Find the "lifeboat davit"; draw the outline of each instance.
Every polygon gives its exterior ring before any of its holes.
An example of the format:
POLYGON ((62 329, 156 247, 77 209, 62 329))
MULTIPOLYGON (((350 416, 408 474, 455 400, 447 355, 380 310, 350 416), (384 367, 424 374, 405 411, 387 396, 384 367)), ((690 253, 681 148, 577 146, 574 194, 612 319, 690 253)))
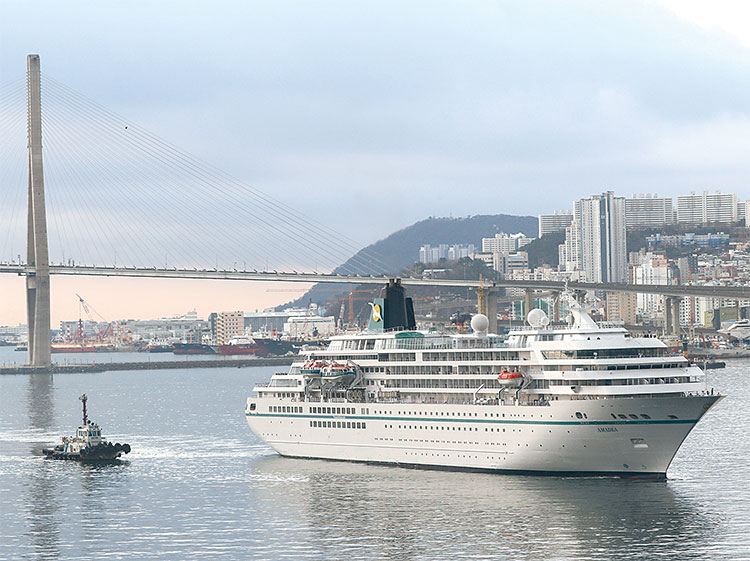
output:
POLYGON ((506 386, 517 387, 523 384, 524 376, 521 372, 516 372, 502 371, 498 377, 499 383, 506 386))
POLYGON ((328 363, 324 361, 318 361, 310 360, 303 364, 303 365, 300 369, 301 374, 306 375, 320 375, 323 369, 328 366, 328 363))

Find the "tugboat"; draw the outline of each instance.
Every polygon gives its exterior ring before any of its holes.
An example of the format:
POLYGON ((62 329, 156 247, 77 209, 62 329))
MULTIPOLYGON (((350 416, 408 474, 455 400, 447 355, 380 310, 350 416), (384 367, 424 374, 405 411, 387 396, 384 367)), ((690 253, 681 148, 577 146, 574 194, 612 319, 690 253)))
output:
POLYGON ((130 444, 110 443, 102 438, 101 427, 88 419, 86 407, 87 397, 84 393, 80 398, 83 405, 83 424, 78 427, 75 437, 62 437, 62 444, 58 444, 53 448, 46 448, 42 450, 47 459, 66 460, 71 460, 88 463, 103 463, 112 462, 120 457, 122 453, 128 454, 131 449, 130 444))

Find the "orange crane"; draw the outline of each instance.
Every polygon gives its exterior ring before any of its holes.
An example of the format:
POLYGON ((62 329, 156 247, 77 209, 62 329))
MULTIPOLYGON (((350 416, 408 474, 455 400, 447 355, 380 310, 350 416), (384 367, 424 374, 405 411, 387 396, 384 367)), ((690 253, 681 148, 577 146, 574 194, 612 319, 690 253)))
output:
POLYGON ((715 348, 719 348, 718 344, 714 341, 706 339, 705 335, 702 331, 700 335, 704 345, 704 348, 708 349, 709 345, 708 346, 709 341, 715 348))
POLYGON ((97 339, 101 341, 112 334, 112 324, 109 322, 95 310, 88 305, 80 295, 75 293, 79 300, 79 336, 82 341, 83 339, 83 325, 81 309, 86 313, 88 320, 94 323, 101 323, 93 318, 92 310, 106 325, 106 329, 97 331, 97 339))

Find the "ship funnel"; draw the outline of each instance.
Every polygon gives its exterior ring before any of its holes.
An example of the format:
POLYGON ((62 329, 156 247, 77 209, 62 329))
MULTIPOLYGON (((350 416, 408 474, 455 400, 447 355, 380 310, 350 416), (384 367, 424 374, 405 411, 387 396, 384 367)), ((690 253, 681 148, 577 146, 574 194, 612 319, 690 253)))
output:
POLYGON ((412 298, 405 297, 405 290, 399 279, 392 279, 381 291, 381 297, 376 299, 370 304, 371 312, 368 330, 373 331, 381 331, 397 329, 404 330, 411 330, 416 328, 412 298))

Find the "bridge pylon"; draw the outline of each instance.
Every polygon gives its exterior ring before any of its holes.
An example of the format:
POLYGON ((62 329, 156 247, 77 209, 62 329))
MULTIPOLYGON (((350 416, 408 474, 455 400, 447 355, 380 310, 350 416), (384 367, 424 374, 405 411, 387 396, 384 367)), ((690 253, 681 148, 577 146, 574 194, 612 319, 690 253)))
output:
POLYGON ((27 108, 28 130, 28 200, 27 245, 27 273, 26 278, 29 363, 35 366, 49 366, 51 361, 50 318, 50 279, 42 153, 41 86, 39 55, 33 54, 27 56, 27 108))

